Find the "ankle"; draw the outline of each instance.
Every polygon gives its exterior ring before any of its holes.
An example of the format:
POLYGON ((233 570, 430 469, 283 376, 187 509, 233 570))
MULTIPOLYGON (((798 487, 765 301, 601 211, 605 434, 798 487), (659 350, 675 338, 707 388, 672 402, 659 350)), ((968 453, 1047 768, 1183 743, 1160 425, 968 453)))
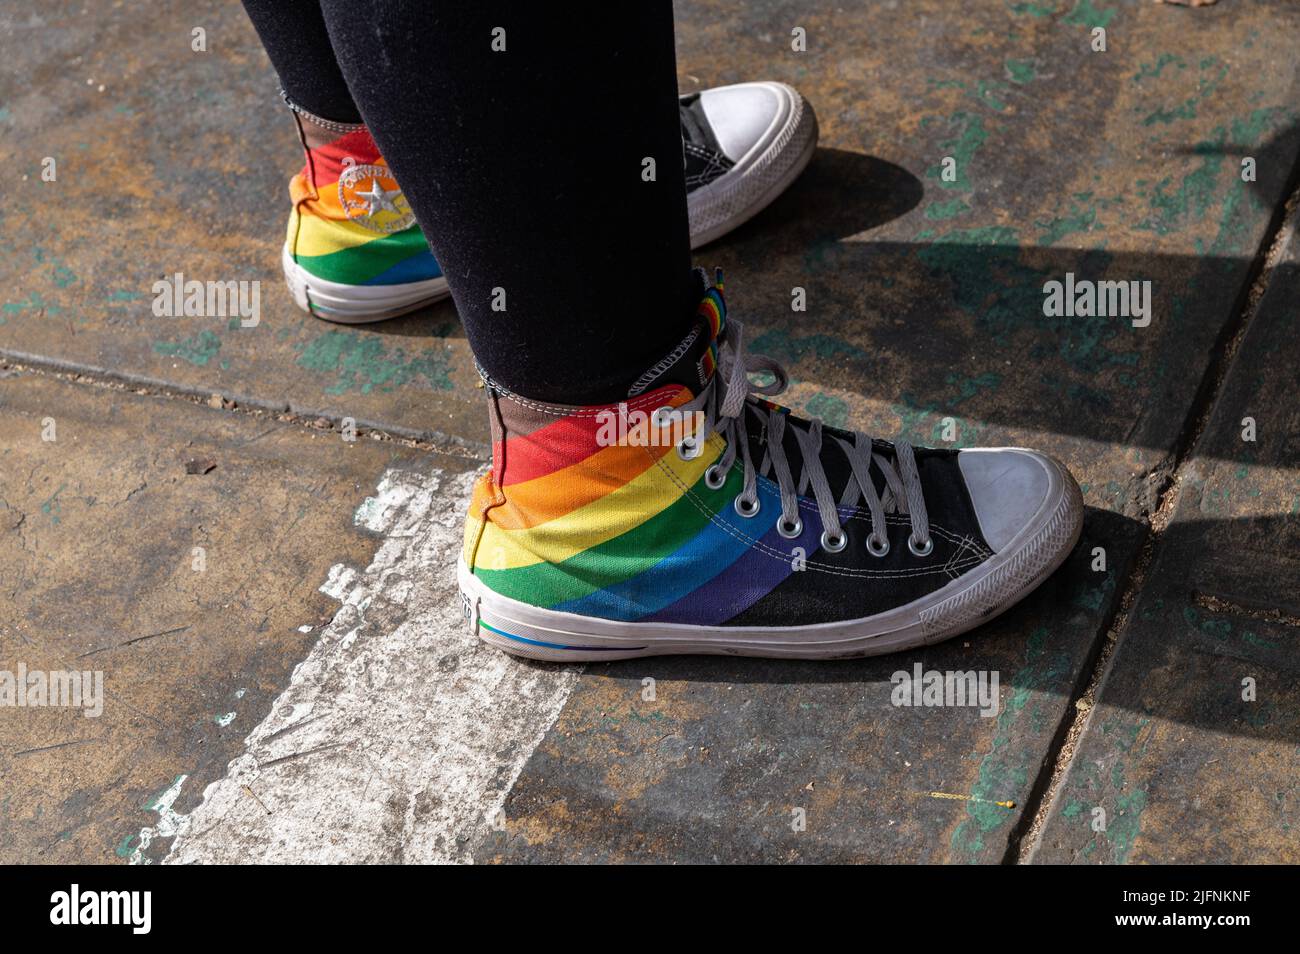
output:
POLYGON ((345 136, 366 129, 364 123, 357 121, 340 121, 318 116, 295 103, 282 90, 281 97, 294 115, 304 147, 310 150, 319 149, 345 136))

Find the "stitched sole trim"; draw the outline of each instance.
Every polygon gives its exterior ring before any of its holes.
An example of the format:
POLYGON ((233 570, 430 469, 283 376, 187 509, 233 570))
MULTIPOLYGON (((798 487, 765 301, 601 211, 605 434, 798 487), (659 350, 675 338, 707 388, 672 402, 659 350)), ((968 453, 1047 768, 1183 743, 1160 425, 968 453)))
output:
POLYGON ((813 156, 818 138, 818 127, 814 112, 795 89, 782 83, 768 83, 782 99, 784 104, 764 142, 760 141, 756 152, 743 157, 733 168, 712 182, 688 194, 688 206, 692 250, 716 240, 755 216, 779 196, 802 172, 813 156))
POLYGON ((1082 528, 1083 502, 1078 486, 1065 468, 1047 455, 1033 454, 1049 474, 1049 492, 1038 512, 1002 551, 922 599, 874 616, 831 623, 788 627, 735 627, 613 621, 540 608, 493 593, 460 560, 458 570, 464 616, 472 631, 489 644, 514 655, 533 659, 566 662, 608 660, 670 654, 708 654, 816 659, 853 658, 893 652, 950 639, 999 614, 1029 593, 1061 565, 1077 543, 1082 528))
POLYGON ((346 324, 363 324, 396 317, 448 298, 450 291, 445 277, 394 285, 353 285, 328 281, 313 275, 295 262, 287 243, 282 250, 282 264, 287 286, 296 303, 301 309, 330 322, 346 324))

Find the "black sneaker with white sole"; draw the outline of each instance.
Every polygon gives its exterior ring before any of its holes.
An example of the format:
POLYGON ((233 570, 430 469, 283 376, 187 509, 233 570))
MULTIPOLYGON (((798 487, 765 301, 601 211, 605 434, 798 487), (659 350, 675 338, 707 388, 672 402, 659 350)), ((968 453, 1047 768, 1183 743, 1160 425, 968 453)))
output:
POLYGON ((814 111, 794 88, 778 82, 749 82, 705 90, 681 98, 681 118, 692 249, 715 240, 749 220, 779 196, 807 166, 817 145, 818 129, 814 111))

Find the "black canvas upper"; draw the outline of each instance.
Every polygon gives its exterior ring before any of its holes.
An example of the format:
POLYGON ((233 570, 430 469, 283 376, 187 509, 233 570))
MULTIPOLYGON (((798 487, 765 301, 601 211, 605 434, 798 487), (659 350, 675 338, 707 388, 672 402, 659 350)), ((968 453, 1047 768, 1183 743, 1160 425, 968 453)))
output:
POLYGON ((702 106, 698 92, 680 98, 681 127, 685 165, 685 178, 688 193, 712 182, 732 168, 734 164, 723 152, 709 123, 702 106))
MULTIPOLYGON (((819 549, 807 554, 808 561, 821 567, 794 573, 747 610, 729 620, 727 625, 764 626, 794 626, 844 620, 848 609, 853 617, 873 615, 902 605, 929 594, 993 555, 983 536, 958 463, 957 450, 916 448, 915 455, 934 546, 929 556, 916 557, 906 545, 912 528, 906 514, 887 514, 891 549, 882 557, 873 556, 866 547, 871 528, 870 513, 862 505, 848 518, 841 507, 841 522, 849 543, 839 554, 819 549)), ((852 471, 833 435, 852 441, 849 432, 824 426, 821 462, 832 490, 839 500, 852 471)), ((802 473, 802 452, 791 428, 808 429, 808 422, 790 413, 782 444, 796 482, 802 473)), ((766 455, 766 431, 752 410, 748 412, 750 450, 760 474, 766 455)), ((873 450, 893 462, 893 444, 875 439, 873 450)), ((887 484, 875 463, 870 470, 878 493, 883 494, 887 484)), ((760 512, 753 520, 774 525, 780 513, 760 512)), ((774 545, 792 550, 798 541, 778 539, 774 545)))
MULTIPOLYGON (((916 557, 906 545, 912 528, 906 514, 887 514, 891 549, 882 557, 873 556, 865 546, 871 531, 870 513, 861 503, 848 518, 841 507, 841 521, 849 543, 839 554, 816 549, 806 554, 808 562, 819 565, 791 575, 759 601, 729 621, 726 625, 769 626, 802 625, 843 620, 848 609, 853 617, 874 615, 927 595, 993 555, 981 531, 954 449, 914 448, 934 549, 927 557, 916 557)), ((670 383, 685 384, 697 396, 704 384, 700 362, 710 340, 702 318, 682 342, 638 380, 631 394, 636 395, 670 383)), ((824 425, 820 462, 836 500, 842 500, 852 471, 836 437, 852 443, 853 433, 824 425)), ((768 430, 762 414, 751 401, 744 412, 751 457, 759 474, 775 480, 768 461, 768 430)), ((809 421, 789 413, 782 444, 798 493, 809 500, 811 496, 804 473, 802 449, 793 430, 809 431, 809 421)), ((781 514, 764 510, 754 517, 754 536, 761 537, 771 529, 781 514)), ((873 451, 896 465, 893 443, 873 439, 873 451)), ((878 495, 884 495, 887 483, 878 465, 873 462, 870 471, 878 495)), ((800 542, 777 537, 767 544, 791 552, 800 542)), ((805 512, 805 524, 817 523, 813 540, 822 530, 816 514, 805 512)), ((693 277, 702 293, 705 274, 697 268, 693 277)))

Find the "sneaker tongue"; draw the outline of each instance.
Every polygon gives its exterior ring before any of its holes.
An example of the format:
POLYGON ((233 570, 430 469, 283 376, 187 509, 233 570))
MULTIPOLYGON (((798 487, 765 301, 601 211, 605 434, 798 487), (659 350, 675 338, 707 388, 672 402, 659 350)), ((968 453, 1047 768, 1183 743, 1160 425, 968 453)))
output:
POLYGON ((695 275, 701 289, 701 299, 697 309, 695 321, 690 331, 677 346, 639 377, 629 390, 629 398, 669 384, 678 384, 689 388, 693 395, 698 395, 712 378, 717 366, 718 339, 725 324, 726 307, 721 292, 721 280, 716 287, 708 287, 703 271, 697 268, 695 275))

